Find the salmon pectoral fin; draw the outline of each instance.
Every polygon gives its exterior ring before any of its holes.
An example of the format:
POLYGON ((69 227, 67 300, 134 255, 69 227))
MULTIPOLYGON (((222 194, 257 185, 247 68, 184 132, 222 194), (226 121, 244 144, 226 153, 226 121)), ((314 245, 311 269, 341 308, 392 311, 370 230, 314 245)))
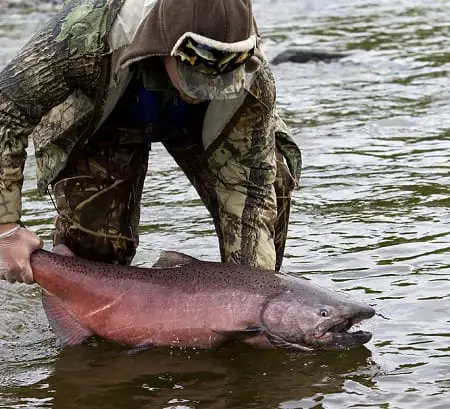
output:
POLYGON ((63 305, 58 299, 58 298, 43 290, 42 303, 50 325, 62 346, 70 346, 80 344, 93 335, 90 331, 80 325, 80 323, 65 309, 63 305))
POLYGON ((214 332, 220 335, 225 337, 229 340, 242 340, 254 337, 265 333, 265 329, 262 327, 254 326, 250 326, 245 329, 241 330, 214 330, 214 332))

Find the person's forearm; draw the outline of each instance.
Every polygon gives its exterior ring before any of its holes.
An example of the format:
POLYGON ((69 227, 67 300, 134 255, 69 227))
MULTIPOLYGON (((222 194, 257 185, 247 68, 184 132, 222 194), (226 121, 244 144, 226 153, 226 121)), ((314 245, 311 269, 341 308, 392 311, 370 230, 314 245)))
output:
POLYGON ((252 94, 247 96, 230 132, 220 145, 210 154, 209 161, 211 170, 217 179, 216 192, 219 203, 219 217, 222 237, 224 242, 222 251, 225 261, 230 261, 267 268, 274 269, 276 264, 276 254, 274 241, 277 206, 276 194, 274 185, 277 171, 274 126, 275 90, 272 75, 268 67, 262 67, 259 72, 252 86, 252 94))
POLYGON ((28 138, 42 118, 49 110, 63 101, 71 91, 67 83, 67 55, 54 44, 53 34, 47 29, 35 36, 22 49, 3 69, 0 73, 0 224, 17 222, 21 215, 21 194, 28 138))
POLYGON ((274 270, 276 263, 276 256, 274 240, 274 229, 277 213, 275 192, 272 185, 248 187, 241 189, 238 185, 235 189, 225 185, 218 185, 216 190, 220 205, 220 226, 223 239, 223 261, 255 266, 274 270))
POLYGON ((11 100, 5 94, 0 91, 0 224, 13 223, 17 222, 20 218, 21 214, 21 191, 23 180, 23 169, 26 157, 26 149, 28 141, 27 137, 34 127, 27 125, 27 121, 25 117, 11 100))

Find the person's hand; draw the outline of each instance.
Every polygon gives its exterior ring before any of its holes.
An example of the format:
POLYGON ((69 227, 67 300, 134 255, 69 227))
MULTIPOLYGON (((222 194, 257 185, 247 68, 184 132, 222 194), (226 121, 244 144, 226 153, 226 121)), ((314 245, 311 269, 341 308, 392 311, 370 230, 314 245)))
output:
POLYGON ((0 227, 0 279, 5 280, 11 283, 18 282, 22 282, 30 284, 34 282, 33 278, 33 274, 30 263, 30 256, 36 250, 42 247, 42 241, 37 235, 30 231, 15 224, 2 224, 0 227))

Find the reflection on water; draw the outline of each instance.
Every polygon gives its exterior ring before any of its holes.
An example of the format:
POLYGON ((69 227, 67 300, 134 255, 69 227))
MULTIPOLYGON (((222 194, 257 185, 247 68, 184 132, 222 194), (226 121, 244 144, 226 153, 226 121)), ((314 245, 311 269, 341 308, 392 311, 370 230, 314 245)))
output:
MULTIPOLYGON (((325 287, 336 289, 374 306, 380 314, 363 326, 375 335, 367 347, 343 352, 302 355, 244 349, 213 351, 148 351, 131 357, 108 343, 62 351, 56 349, 35 287, 0 285, 0 408, 179 408, 378 408, 450 408, 450 337, 448 312, 450 308, 450 171, 449 62, 448 0, 371 1, 359 0, 255 0, 255 9, 269 58, 292 46, 350 53, 349 57, 332 63, 282 64, 273 68, 277 81, 280 112, 292 128, 305 156, 302 186, 295 193, 284 268, 294 274, 302 274, 325 287)), ((143 198, 142 241, 135 264, 148 264, 157 249, 174 249, 205 259, 217 260, 219 255, 213 227, 195 192, 161 146, 154 145, 143 198)), ((21 11, 14 7, 0 13, 0 65, 4 65, 50 11, 43 7, 21 11)), ((54 214, 50 203, 36 195, 32 149, 27 163, 24 199, 25 221, 48 242, 54 214)))
POLYGON ((274 408, 281 402, 290 408, 295 400, 317 396, 310 401, 320 402, 320 395, 340 393, 345 389, 345 384, 350 382, 361 383, 367 388, 373 387, 375 383, 371 379, 379 370, 371 360, 370 351, 363 347, 351 352, 330 352, 307 356, 270 351, 261 351, 245 348, 234 348, 217 351, 197 351, 163 350, 148 351, 131 357, 118 348, 107 344, 91 348, 79 347, 62 351, 51 365, 40 365, 42 373, 46 372, 45 366, 50 367, 52 372, 32 385, 11 385, 5 389, 5 394, 20 395, 25 403, 31 399, 49 397, 53 408, 67 409, 89 407, 127 407, 131 395, 134 408, 177 407, 214 408, 247 407, 274 408))

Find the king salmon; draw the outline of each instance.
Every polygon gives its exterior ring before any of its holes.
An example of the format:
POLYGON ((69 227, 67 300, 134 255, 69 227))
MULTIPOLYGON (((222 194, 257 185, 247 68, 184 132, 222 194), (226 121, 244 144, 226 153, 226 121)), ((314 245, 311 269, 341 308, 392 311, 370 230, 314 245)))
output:
POLYGON ((157 346, 170 346, 208 348, 219 347, 231 341, 239 341, 261 348, 282 348, 300 351, 347 348, 363 344, 371 339, 372 334, 365 331, 349 331, 353 325, 373 316, 375 311, 369 306, 353 302, 338 294, 321 288, 304 279, 263 269, 235 264, 203 261, 175 252, 163 252, 153 268, 129 267, 89 261, 76 257, 69 257, 41 250, 32 253, 31 264, 35 280, 43 289, 43 303, 50 325, 62 346, 77 345, 94 335, 128 347, 157 346))

